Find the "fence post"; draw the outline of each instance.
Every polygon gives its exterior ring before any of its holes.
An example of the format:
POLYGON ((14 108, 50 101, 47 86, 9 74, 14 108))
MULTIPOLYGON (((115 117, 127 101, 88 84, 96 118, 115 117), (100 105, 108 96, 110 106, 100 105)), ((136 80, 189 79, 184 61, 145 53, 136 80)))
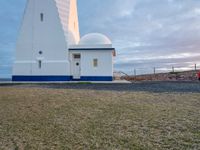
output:
POLYGON ((136 69, 134 69, 134 76, 138 75, 137 74, 136 69))
POLYGON ((156 68, 154 66, 154 76, 156 73, 156 68))
POLYGON ((172 66, 172 67, 172 71, 174 74, 175 70, 174 66, 172 66))

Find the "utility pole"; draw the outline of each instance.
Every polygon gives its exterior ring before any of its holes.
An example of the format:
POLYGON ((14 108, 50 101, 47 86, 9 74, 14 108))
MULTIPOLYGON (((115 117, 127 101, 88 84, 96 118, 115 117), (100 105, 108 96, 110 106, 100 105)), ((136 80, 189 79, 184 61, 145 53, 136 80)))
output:
POLYGON ((195 64, 195 71, 197 71, 197 64, 195 64))

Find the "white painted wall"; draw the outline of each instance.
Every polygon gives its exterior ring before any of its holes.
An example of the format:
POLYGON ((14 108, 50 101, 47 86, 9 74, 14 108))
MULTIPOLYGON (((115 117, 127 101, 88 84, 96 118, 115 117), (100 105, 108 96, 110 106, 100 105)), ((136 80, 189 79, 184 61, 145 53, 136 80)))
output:
MULTIPOLYGON (((81 76, 113 76, 113 55, 112 51, 108 50, 73 50, 71 51, 70 52, 70 61, 73 61, 73 54, 81 54, 81 76), (93 66, 93 59, 98 59, 98 66, 97 68, 93 66)), ((71 66, 71 74, 72 76, 72 72, 73 66, 71 66)))
MULTIPOLYGON (((70 4, 76 5, 76 0, 70 0, 74 2, 73 3, 68 0, 28 0, 27 5, 24 16, 18 39, 16 51, 16 60, 14 64, 13 71, 13 75, 70 75, 70 69, 68 49, 68 45, 77 43, 79 39, 78 37, 79 35, 78 24, 77 13, 73 14, 74 16, 70 15, 70 8, 72 7, 76 8, 76 6, 70 6, 70 4), (72 32, 69 28, 69 15, 76 23, 76 28, 72 32), (40 17, 40 13, 44 13, 44 20, 45 21, 41 22, 40 17), (42 69, 39 68, 38 60, 42 60, 42 69), (43 53, 41 56, 38 51, 42 51, 43 53), (72 33, 77 36, 74 37, 70 34, 72 33), (73 40, 68 39, 73 37, 73 40), (71 43, 70 41, 75 41, 71 43)), ((72 10, 73 12, 76 10, 72 10)))

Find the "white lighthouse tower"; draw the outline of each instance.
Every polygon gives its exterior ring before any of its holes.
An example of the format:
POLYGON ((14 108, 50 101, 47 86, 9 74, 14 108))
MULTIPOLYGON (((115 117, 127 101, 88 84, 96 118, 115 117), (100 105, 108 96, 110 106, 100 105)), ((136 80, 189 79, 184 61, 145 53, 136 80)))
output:
POLYGON ((80 39, 77 6, 77 0, 28 0, 27 3, 18 39, 16 51, 16 59, 14 63, 12 81, 68 81, 72 80, 87 81, 112 81, 113 77, 113 56, 115 55, 115 51, 110 40, 105 36, 101 34, 89 34, 80 39))
POLYGON ((78 43, 80 39, 76 0, 28 0, 24 14, 23 20, 21 28, 18 39, 16 53, 16 59, 14 63, 13 74, 13 80, 16 81, 52 81, 56 80, 64 81, 68 80, 70 73, 69 54, 68 49, 69 45, 78 43))

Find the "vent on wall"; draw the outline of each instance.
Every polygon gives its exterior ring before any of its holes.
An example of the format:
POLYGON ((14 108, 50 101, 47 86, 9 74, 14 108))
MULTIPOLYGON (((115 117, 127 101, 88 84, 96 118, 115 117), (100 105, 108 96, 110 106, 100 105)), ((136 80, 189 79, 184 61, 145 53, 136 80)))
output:
POLYGON ((39 59, 38 64, 39 69, 43 68, 42 67, 42 61, 40 60, 39 59))

